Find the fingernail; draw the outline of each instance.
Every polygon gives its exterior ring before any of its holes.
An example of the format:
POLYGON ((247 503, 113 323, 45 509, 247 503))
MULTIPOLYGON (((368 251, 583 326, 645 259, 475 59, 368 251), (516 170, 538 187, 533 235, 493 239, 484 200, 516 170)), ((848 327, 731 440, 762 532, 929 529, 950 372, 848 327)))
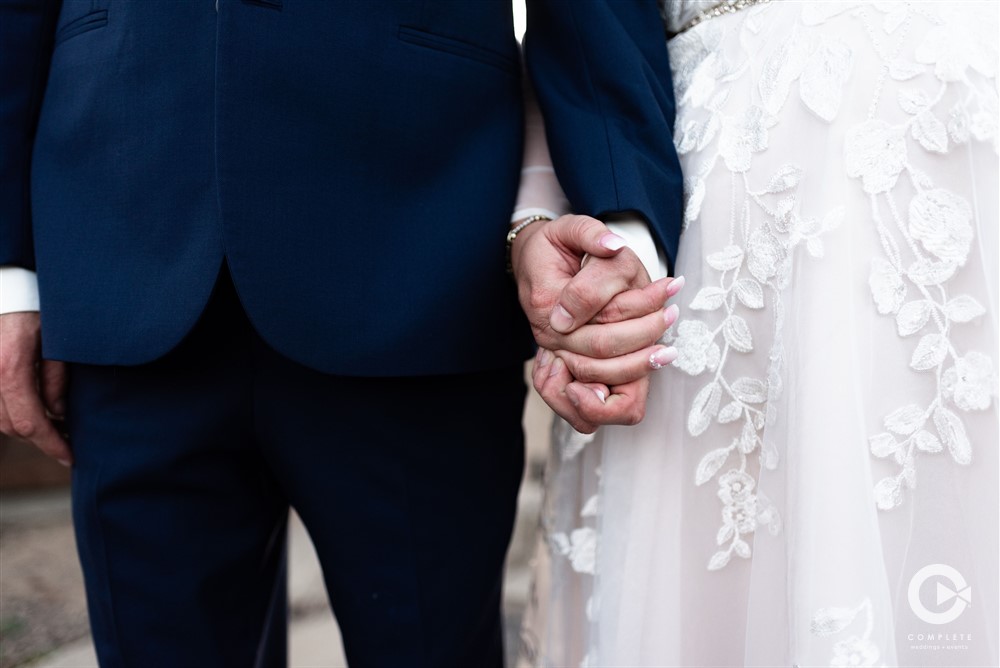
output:
POLYGON ((597 396, 602 403, 606 403, 606 397, 603 391, 595 389, 594 391, 597 396))
POLYGON ((550 377, 557 375, 561 371, 564 366, 564 363, 562 359, 557 357, 553 363, 549 372, 550 377))
POLYGON ((567 386, 565 392, 572 405, 577 408, 580 404, 580 400, 575 388, 567 386))
POLYGON ((673 324, 676 320, 679 314, 679 308, 675 303, 665 309, 664 314, 664 321, 668 327, 673 324))
POLYGON ((573 317, 561 304, 557 304, 550 317, 550 325, 556 330, 562 332, 570 329, 573 325, 573 317))
POLYGON ((616 251, 626 246, 626 240, 623 238, 613 233, 608 233, 600 238, 599 243, 601 246, 609 250, 616 251))
POLYGON ((667 289, 667 294, 669 298, 677 294, 684 287, 685 283, 685 276, 678 276, 671 282, 667 289))
POLYGON ((66 459, 57 459, 58 463, 64 466, 65 467, 70 468, 71 466, 71 461, 66 459))
POLYGON ((651 354, 649 360, 649 364, 652 369, 658 370, 671 363, 677 358, 677 349, 674 347, 666 347, 658 350, 651 354))
POLYGON ((53 404, 52 408, 53 412, 56 416, 61 417, 65 415, 65 402, 61 399, 57 399, 53 404))
POLYGON ((548 365, 551 361, 552 353, 546 349, 541 349, 538 363, 540 367, 544 367, 548 365))

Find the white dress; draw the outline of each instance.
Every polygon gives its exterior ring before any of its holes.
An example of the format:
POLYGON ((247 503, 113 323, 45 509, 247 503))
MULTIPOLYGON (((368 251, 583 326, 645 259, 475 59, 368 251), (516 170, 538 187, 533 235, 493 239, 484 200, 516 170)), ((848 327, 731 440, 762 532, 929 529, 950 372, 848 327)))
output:
MULTIPOLYGON (((997 384, 998 186, 997 2, 797 2, 777 0, 705 21, 669 41, 678 109, 675 138, 685 176, 686 210, 676 272, 687 277, 678 324, 668 334, 680 352, 673 368, 655 373, 645 422, 638 426, 604 428, 586 438, 557 421, 549 465, 533 592, 522 635, 523 666, 997 666, 998 659, 998 442, 997 384)), ((667 28, 678 29, 707 3, 667 2, 667 28)))

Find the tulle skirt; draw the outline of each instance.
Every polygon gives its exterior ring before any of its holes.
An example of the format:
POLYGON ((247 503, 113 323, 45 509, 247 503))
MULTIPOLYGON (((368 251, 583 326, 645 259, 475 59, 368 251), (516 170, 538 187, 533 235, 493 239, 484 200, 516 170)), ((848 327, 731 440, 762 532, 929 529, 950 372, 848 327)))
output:
POLYGON ((706 21, 669 43, 679 110, 674 134, 685 175, 687 206, 676 272, 687 277, 678 324, 667 334, 680 353, 673 367, 655 374, 646 419, 637 427, 608 427, 587 438, 556 421, 531 602, 523 630, 521 664, 544 666, 989 666, 998 662, 998 421, 996 397, 998 249, 997 16, 996 3, 770 3, 706 21))

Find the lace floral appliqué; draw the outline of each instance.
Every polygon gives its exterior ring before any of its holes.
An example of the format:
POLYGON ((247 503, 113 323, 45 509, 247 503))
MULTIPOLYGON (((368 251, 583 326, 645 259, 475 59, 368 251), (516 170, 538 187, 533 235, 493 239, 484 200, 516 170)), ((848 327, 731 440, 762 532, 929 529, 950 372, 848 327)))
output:
MULTIPOLYGON (((722 522, 716 536, 718 548, 706 564, 711 571, 725 567, 733 557, 750 558, 752 536, 760 525, 777 535, 782 521, 775 505, 758 487, 759 470, 778 467, 778 450, 762 436, 765 426, 776 418, 771 402, 781 395, 784 358, 781 332, 785 312, 781 296, 791 279, 795 258, 804 251, 817 258, 824 254, 823 235, 837 227, 843 219, 843 208, 834 209, 817 218, 801 213, 797 191, 804 171, 794 163, 780 166, 765 183, 753 184, 748 175, 755 154, 767 149, 770 129, 798 79, 800 102, 825 121, 836 117, 842 87, 851 69, 851 50, 837 41, 811 39, 805 33, 796 33, 764 64, 757 86, 763 102, 731 116, 720 111, 733 82, 749 75, 748 67, 727 61, 717 45, 722 41, 723 29, 709 22, 675 39, 670 48, 678 97, 685 102, 686 116, 678 120, 675 142, 679 154, 698 152, 704 157, 688 179, 685 221, 697 219, 704 196, 704 178, 721 163, 732 173, 733 193, 729 244, 706 255, 705 263, 718 274, 718 284, 703 286, 688 305, 690 310, 703 312, 711 321, 687 318, 678 323, 671 336, 679 354, 673 365, 691 376, 709 373, 709 380, 696 394, 687 417, 687 431, 693 436, 725 428, 734 434, 728 445, 711 450, 702 457, 695 471, 695 484, 701 486, 715 480, 722 507, 722 522), (765 376, 735 375, 726 366, 733 355, 753 353, 756 344, 746 316, 753 311, 769 314, 774 333, 765 376)), ((742 29, 754 29, 757 12, 749 11, 742 29)))
POLYGON ((871 601, 866 597, 859 605, 853 608, 830 607, 818 610, 811 621, 810 630, 813 635, 820 638, 845 635, 847 631, 859 619, 864 620, 864 627, 861 633, 844 637, 834 643, 829 664, 831 668, 844 668, 885 666, 884 661, 880 661, 881 653, 878 647, 872 640, 874 619, 871 601))
MULTIPOLYGON (((968 262, 973 238, 973 212, 967 199, 932 182, 930 176, 914 167, 910 152, 945 153, 954 146, 974 141, 991 142, 996 151, 996 86, 975 86, 965 75, 970 68, 987 77, 995 77, 996 50, 979 25, 968 25, 960 11, 946 23, 933 15, 927 18, 940 24, 931 28, 910 59, 896 54, 880 53, 886 64, 884 75, 901 82, 895 97, 906 118, 895 124, 872 117, 880 98, 877 92, 868 120, 850 129, 845 146, 845 160, 849 176, 860 179, 863 190, 870 195, 872 217, 884 255, 872 259, 869 281, 872 298, 879 313, 894 318, 898 335, 915 339, 909 367, 927 378, 933 392, 926 401, 901 405, 883 418, 883 431, 869 437, 870 452, 877 458, 892 458, 899 471, 878 481, 874 487, 875 502, 882 511, 895 508, 904 502, 904 489, 916 487, 916 456, 947 451, 954 462, 964 466, 972 462, 972 446, 960 413, 990 408, 997 384, 992 358, 978 351, 962 352, 956 345, 954 330, 986 313, 984 307, 970 294, 955 294, 950 283, 968 262), (963 100, 948 109, 941 108, 947 90, 961 82, 963 100), (907 203, 894 188, 902 177, 911 183, 915 193, 907 203)), ((901 35, 914 10, 910 3, 899 3, 901 35)), ((870 16, 861 12, 859 20, 870 21, 870 16)))

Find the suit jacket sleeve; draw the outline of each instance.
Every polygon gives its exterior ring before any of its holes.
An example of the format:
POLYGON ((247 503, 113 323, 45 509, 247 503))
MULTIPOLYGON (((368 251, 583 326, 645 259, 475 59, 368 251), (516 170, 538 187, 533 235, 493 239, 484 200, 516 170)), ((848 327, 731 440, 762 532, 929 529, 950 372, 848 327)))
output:
POLYGON ((30 175, 32 146, 50 63, 56 19, 59 11, 59 3, 51 0, 0 0, 0 266, 13 265, 33 270, 34 264, 30 206, 30 175))
POLYGON ((525 54, 526 64, 544 115, 550 150, 559 179, 575 211, 598 217, 615 212, 635 212, 647 219, 673 264, 682 220, 682 177, 672 138, 675 109, 665 32, 655 0, 529 0, 525 54))

